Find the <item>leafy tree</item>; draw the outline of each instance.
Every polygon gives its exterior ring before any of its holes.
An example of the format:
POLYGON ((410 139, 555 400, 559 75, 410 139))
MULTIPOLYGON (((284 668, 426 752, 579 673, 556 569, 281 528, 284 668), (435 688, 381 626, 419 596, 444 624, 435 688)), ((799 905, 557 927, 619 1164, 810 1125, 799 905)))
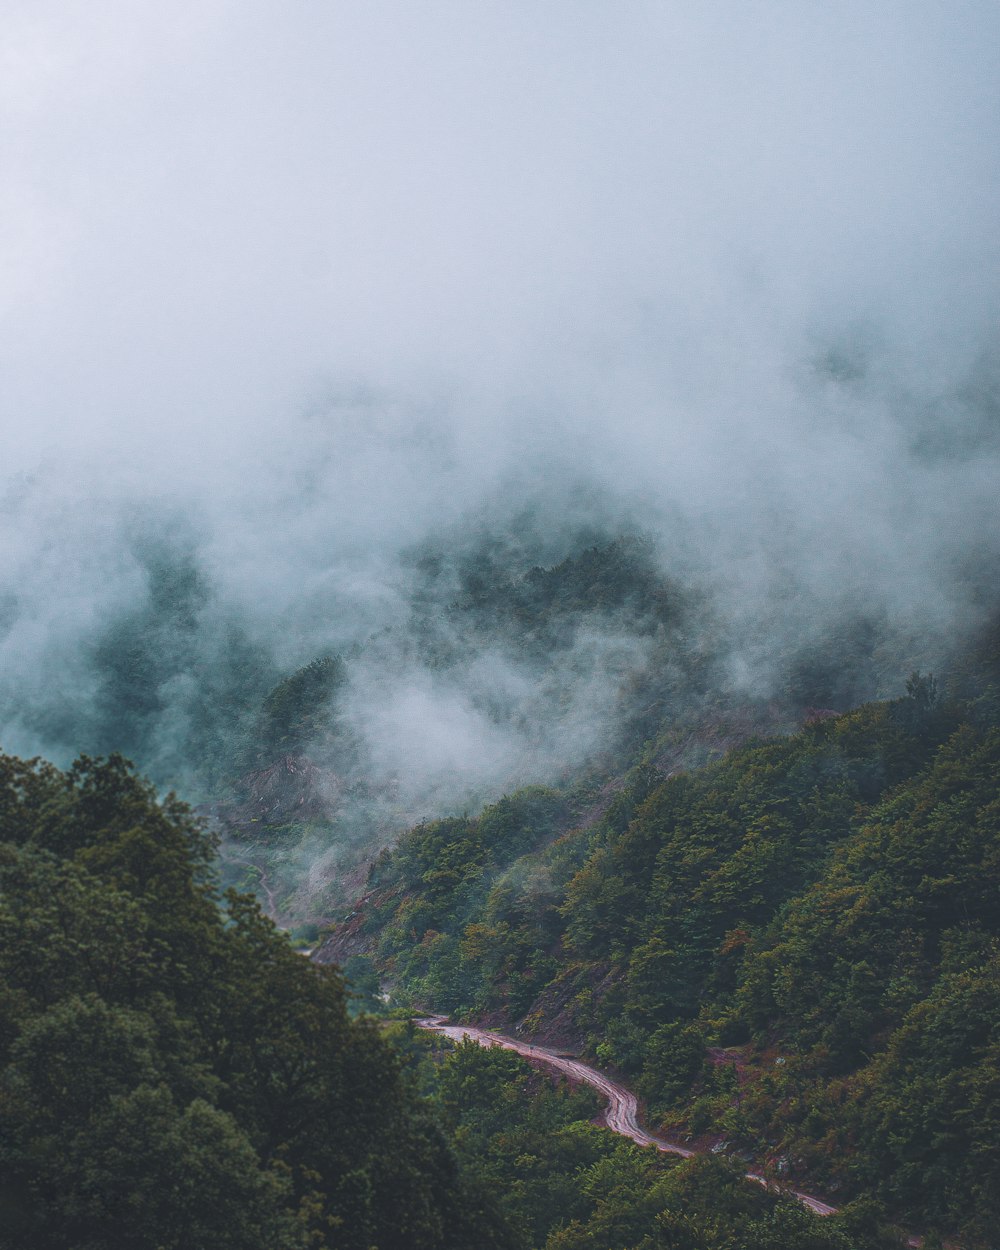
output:
POLYGON ((182 803, 158 797, 120 757, 81 760, 66 772, 0 756, 0 1150, 0 1245, 9 1250, 149 1250, 209 1245, 238 1250, 329 1246, 350 1250, 509 1246, 509 1233, 486 1196, 467 1187, 443 1139, 403 1086, 396 1058, 370 1021, 349 1021, 342 977, 297 955, 248 895, 216 893, 212 840, 182 803))

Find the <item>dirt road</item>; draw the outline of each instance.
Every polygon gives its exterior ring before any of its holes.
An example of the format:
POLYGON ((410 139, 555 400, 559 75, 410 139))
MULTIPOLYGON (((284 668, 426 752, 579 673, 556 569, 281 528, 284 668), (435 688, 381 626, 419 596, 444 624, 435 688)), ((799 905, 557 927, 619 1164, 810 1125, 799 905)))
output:
MULTIPOLYGON (((597 1070, 576 1059, 543 1047, 472 1026, 449 1025, 444 1017, 430 1016, 416 1020, 418 1026, 458 1041, 466 1037, 484 1046, 496 1045, 537 1061, 595 1089, 608 1101, 604 1119, 608 1128, 644 1146, 653 1146, 663 1152, 689 1157, 696 1152, 646 1132, 639 1123, 637 1098, 632 1092, 597 1070)), ((836 1213, 836 1208, 802 1192, 783 1187, 781 1191, 795 1198, 817 1215, 830 1215, 836 1213)), ((765 1186, 772 1184, 758 1172, 747 1172, 747 1178, 765 1186)))

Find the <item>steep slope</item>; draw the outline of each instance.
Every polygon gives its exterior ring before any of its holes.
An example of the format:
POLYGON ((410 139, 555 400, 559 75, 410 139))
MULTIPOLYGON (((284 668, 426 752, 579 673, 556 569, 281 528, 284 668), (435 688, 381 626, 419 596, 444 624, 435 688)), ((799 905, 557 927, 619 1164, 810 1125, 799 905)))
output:
POLYGON ((161 802, 121 759, 81 760, 67 772, 2 756, 0 770, 0 1242, 5 1250, 182 1250, 209 1245, 225 1250, 313 1247, 455 1250, 471 1245, 516 1246, 498 1213, 466 1186, 441 1135, 403 1083, 395 1056, 369 1022, 348 1020, 341 977, 298 957, 247 895, 215 893, 213 841, 172 796, 161 802))
POLYGON ((914 1226, 935 1226, 985 1240, 997 1217, 997 1050, 1000 1040, 1000 746, 989 681, 979 681, 973 701, 941 703, 933 680, 914 676, 905 699, 815 719, 792 737, 749 744, 704 767, 664 778, 658 744, 631 770, 600 820, 559 826, 537 818, 517 795, 506 802, 519 832, 507 845, 489 832, 493 816, 416 828, 379 864, 348 930, 358 950, 367 934, 369 953, 402 1000, 519 1027, 526 1034, 572 1043, 635 1080, 653 1115, 671 1132, 725 1142, 783 1178, 804 1177, 832 1194, 877 1196, 914 1226))

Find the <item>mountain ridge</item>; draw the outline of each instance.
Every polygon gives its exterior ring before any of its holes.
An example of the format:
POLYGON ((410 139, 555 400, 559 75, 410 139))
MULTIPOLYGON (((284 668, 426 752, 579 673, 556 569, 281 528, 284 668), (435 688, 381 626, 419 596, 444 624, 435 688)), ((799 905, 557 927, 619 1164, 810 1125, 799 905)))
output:
POLYGON ((836 715, 814 715, 791 737, 751 740, 704 767, 663 776, 664 743, 650 745, 598 819, 553 836, 552 828, 508 799, 507 856, 471 822, 419 826, 373 868, 364 900, 321 959, 349 941, 354 959, 365 951, 397 998, 542 1041, 568 1045, 631 1076, 665 1129, 700 1134, 712 1123, 736 1148, 767 1152, 794 1176, 808 1173, 833 1192, 876 1194, 910 1223, 986 1237, 995 1199, 969 1161, 989 1156, 991 1047, 1000 1044, 1000 1001, 989 987, 1000 982, 1000 917, 989 901, 1000 887, 1000 732, 992 726, 990 681, 971 702, 940 697, 934 680, 913 674, 905 698, 836 715), (926 1047, 950 1019, 953 1071, 946 1094, 917 1093, 940 1067, 926 1047), (925 1136, 899 1112, 912 1098, 937 1107, 939 1127, 925 1136), (712 1061, 711 1048, 742 1046, 740 1066, 712 1061), (432 845, 453 865, 446 881, 429 870, 432 845), (952 1147, 935 1146, 942 1131, 956 1136, 952 1147))

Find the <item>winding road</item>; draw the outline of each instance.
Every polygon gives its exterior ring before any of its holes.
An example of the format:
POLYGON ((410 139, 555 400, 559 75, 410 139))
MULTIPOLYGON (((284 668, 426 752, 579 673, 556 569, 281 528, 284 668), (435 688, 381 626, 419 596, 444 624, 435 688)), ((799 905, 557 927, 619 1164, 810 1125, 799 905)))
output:
MULTIPOLYGON (((608 1101, 604 1119, 607 1127, 643 1146, 653 1146, 663 1152, 689 1158, 697 1152, 647 1132, 639 1123, 637 1098, 631 1091, 590 1066, 576 1059, 546 1048, 473 1026, 448 1025, 445 1017, 429 1016, 414 1021, 418 1026, 457 1041, 467 1038, 483 1046, 499 1046, 541 1063, 597 1090, 608 1101)), ((838 1209, 800 1191, 780 1186, 780 1192, 792 1196, 816 1214, 823 1216, 834 1214, 838 1209)), ((746 1173, 746 1178, 767 1187, 773 1183, 759 1173, 751 1171, 746 1173)))

